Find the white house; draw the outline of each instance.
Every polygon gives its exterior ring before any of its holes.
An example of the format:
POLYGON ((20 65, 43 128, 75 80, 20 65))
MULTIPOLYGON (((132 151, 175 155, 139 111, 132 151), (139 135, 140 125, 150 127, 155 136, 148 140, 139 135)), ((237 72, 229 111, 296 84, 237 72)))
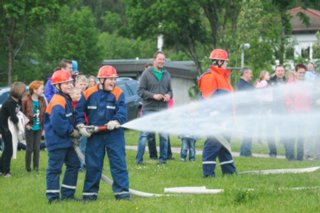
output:
POLYGON ((290 21, 292 26, 292 40, 294 47, 294 57, 303 56, 311 60, 314 59, 312 46, 317 40, 316 34, 320 29, 320 11, 308 8, 304 9, 300 7, 297 7, 289 10, 288 11, 291 17, 290 21), (309 18, 307 26, 298 15, 302 13, 309 18))

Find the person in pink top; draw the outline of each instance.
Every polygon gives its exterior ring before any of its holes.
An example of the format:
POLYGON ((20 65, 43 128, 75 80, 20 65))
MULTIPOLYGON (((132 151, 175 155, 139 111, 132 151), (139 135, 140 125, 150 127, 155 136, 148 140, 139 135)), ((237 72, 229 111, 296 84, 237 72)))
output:
MULTIPOLYGON (((307 123, 302 123, 299 119, 299 114, 304 113, 308 113, 311 109, 312 104, 312 100, 308 92, 312 88, 310 88, 305 84, 301 84, 301 86, 294 87, 290 88, 286 91, 286 95, 285 97, 287 109, 289 114, 294 114, 296 119, 294 122, 296 128, 292 132, 296 134, 294 141, 291 141, 285 144, 285 148, 286 156, 288 160, 298 160, 302 161, 304 156, 304 135, 310 130, 307 123), (295 158, 295 149, 294 151, 295 141, 297 148, 297 153, 295 158)), ((307 69, 305 65, 301 64, 297 64, 295 67, 295 74, 296 78, 287 84, 296 84, 304 82, 304 76, 307 69)))
MULTIPOLYGON (((266 137, 267 135, 266 129, 265 125, 270 117, 272 110, 273 95, 271 90, 269 89, 263 93, 263 96, 259 97, 259 101, 260 107, 259 107, 261 118, 259 119, 263 122, 259 122, 258 129, 257 133, 261 134, 262 137, 266 137)), ((254 85, 256 89, 262 89, 267 88, 269 87, 270 73, 264 70, 260 72, 260 74, 259 78, 254 85)), ((267 141, 269 149, 269 156, 272 157, 276 157, 276 145, 273 139, 268 138, 267 141)))

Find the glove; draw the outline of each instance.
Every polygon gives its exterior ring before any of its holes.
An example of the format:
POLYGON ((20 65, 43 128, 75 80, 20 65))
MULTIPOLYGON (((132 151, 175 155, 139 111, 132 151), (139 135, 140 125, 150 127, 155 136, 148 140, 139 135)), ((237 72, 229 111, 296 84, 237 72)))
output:
POLYGON ((69 135, 73 138, 80 138, 81 135, 80 134, 78 130, 76 129, 74 129, 72 133, 69 135))
POLYGON ((116 128, 119 128, 120 126, 119 122, 115 120, 111 120, 113 121, 110 121, 106 124, 104 125, 107 126, 108 130, 112 130, 116 128))
POLYGON ((79 124, 77 127, 81 135, 86 137, 90 137, 92 133, 88 131, 87 130, 84 124, 79 124))

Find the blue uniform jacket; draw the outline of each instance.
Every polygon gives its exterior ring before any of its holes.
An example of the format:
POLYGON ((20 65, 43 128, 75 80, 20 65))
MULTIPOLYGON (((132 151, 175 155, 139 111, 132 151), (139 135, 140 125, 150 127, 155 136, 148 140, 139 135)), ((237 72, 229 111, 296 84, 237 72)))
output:
POLYGON ((52 81, 51 78, 49 78, 45 85, 44 92, 45 97, 47 101, 48 104, 51 100, 54 94, 58 93, 57 89, 52 85, 52 81))
POLYGON ((117 120, 121 125, 127 121, 127 109, 125 103, 125 98, 123 93, 120 88, 116 87, 111 91, 106 91, 99 89, 97 85, 86 90, 82 96, 76 107, 77 115, 77 124, 81 123, 85 123, 84 117, 84 113, 86 114, 88 119, 89 125, 100 126, 104 125, 111 120, 117 120))
POLYGON ((47 108, 45 114, 44 118, 45 140, 46 146, 49 151, 52 150, 62 148, 67 148, 72 146, 72 142, 70 136, 74 129, 75 119, 76 118, 75 113, 73 109, 72 103, 70 98, 62 94, 59 93, 54 95, 47 108))

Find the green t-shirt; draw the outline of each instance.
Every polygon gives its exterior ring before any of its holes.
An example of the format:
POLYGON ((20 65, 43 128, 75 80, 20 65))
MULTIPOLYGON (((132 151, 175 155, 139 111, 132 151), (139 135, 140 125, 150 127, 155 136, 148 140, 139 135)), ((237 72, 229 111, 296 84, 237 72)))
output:
POLYGON ((155 75, 159 81, 161 80, 165 70, 164 68, 161 68, 160 72, 156 69, 153 67, 152 66, 152 70, 155 75))
POLYGON ((40 124, 40 110, 39 101, 33 101, 32 99, 33 115, 34 115, 33 118, 33 125, 32 130, 36 131, 41 129, 40 124))

